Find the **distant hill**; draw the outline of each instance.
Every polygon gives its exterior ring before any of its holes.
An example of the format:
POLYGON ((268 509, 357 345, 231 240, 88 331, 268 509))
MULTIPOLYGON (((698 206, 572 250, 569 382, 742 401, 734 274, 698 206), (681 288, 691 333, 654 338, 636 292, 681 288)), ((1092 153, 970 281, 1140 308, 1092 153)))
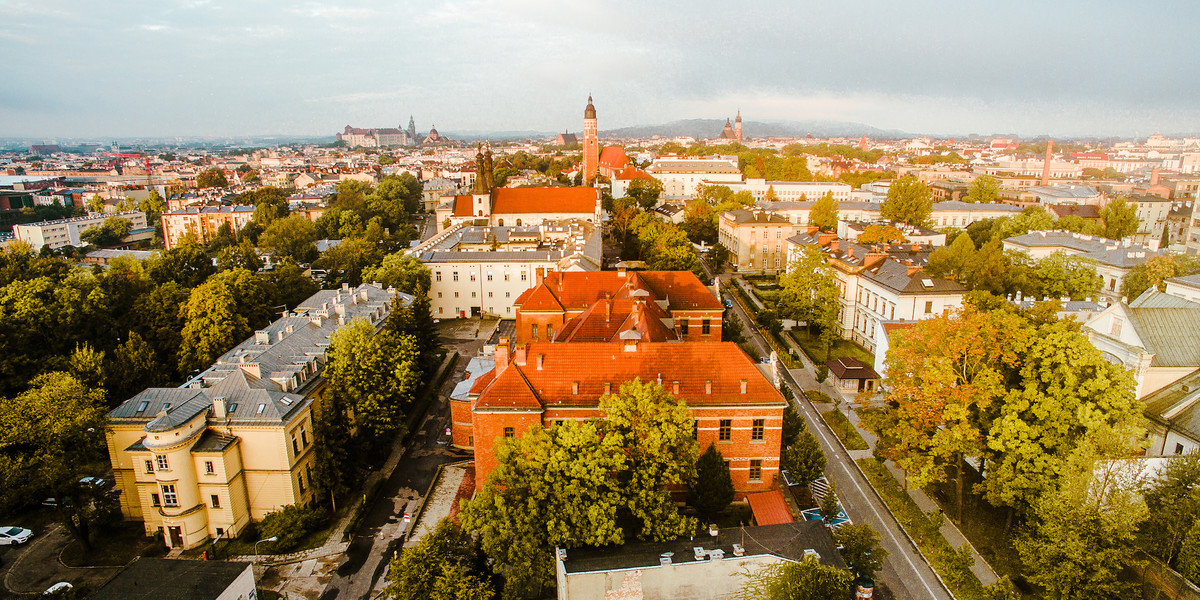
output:
MULTIPOLYGON (((744 138, 781 137, 803 137, 810 134, 816 137, 855 137, 863 135, 874 138, 896 138, 911 137, 907 133, 895 130, 885 130, 859 123, 834 121, 743 121, 744 138)), ((626 127, 599 131, 601 137, 620 137, 647 138, 655 136, 670 138, 684 136, 700 139, 709 139, 717 137, 721 132, 725 124, 725 119, 686 119, 663 124, 626 127)))

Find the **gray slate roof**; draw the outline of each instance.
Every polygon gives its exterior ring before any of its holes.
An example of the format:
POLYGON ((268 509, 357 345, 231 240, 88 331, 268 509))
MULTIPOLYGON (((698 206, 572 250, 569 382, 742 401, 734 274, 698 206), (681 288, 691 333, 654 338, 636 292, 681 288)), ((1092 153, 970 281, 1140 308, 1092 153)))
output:
MULTIPOLYGON (((1155 392, 1144 399, 1145 405, 1144 414, 1156 421, 1168 423, 1174 428, 1184 431, 1194 439, 1200 440, 1200 369, 1171 384, 1155 392), (1174 412, 1173 416, 1167 417, 1166 414, 1174 412)), ((1168 448, 1167 453, 1172 452, 1174 448, 1168 448)))
POLYGON ((1128 310, 1132 324, 1147 351, 1155 354, 1151 366, 1162 367, 1200 367, 1200 308, 1132 308, 1128 310))
POLYGON ((891 259, 886 259, 876 267, 865 269, 861 275, 899 293, 916 294, 941 293, 965 293, 967 289, 956 281, 939 277, 931 277, 919 270, 909 275, 907 266, 891 259))

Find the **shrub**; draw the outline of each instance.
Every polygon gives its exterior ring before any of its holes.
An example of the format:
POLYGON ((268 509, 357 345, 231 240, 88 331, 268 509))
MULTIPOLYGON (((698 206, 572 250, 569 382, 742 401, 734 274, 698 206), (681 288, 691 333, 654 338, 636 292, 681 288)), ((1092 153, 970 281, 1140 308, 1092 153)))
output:
POLYGON ((817 383, 823 383, 828 378, 829 372, 829 368, 823 364, 818 367, 817 372, 817 383))
POLYGON ((816 390, 806 390, 804 393, 809 402, 831 404, 833 401, 829 396, 823 392, 816 390))
POLYGON ((327 517, 326 512, 320 509, 309 509, 293 505, 287 505, 281 509, 266 515, 258 525, 259 532, 263 539, 278 537, 271 545, 272 550, 277 553, 284 553, 296 548, 304 537, 318 530, 325 524, 327 517))

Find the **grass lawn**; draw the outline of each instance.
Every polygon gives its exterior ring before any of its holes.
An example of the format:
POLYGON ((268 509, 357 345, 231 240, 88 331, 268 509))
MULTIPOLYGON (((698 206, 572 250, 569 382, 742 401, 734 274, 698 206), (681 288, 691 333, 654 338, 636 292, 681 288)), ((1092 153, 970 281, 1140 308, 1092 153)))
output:
POLYGON ((849 421, 846 416, 836 409, 832 409, 820 413, 825 421, 831 428, 841 441, 847 450, 867 450, 869 446, 854 427, 849 421))
MULTIPOLYGON (((818 365, 826 363, 823 359, 825 355, 823 349, 817 336, 809 333, 808 328, 795 328, 789 333, 813 363, 818 365)), ((848 340, 838 339, 834 344, 830 354, 831 359, 843 357, 851 357, 859 360, 868 365, 874 365, 874 357, 861 347, 848 340)))
POLYGON ((955 552, 938 530, 940 526, 936 519, 924 514, 882 463, 873 458, 864 458, 856 461, 871 483, 900 523, 916 542, 922 553, 960 600, 984 600, 987 596, 981 583, 969 569, 960 569, 953 566, 955 552))
POLYGON ((147 537, 142 526, 138 524, 123 522, 112 530, 96 534, 90 552, 85 552, 78 540, 71 540, 63 550, 60 557, 65 565, 75 567, 106 566, 122 566, 128 564, 135 556, 158 555, 165 554, 165 549, 155 537, 147 537))

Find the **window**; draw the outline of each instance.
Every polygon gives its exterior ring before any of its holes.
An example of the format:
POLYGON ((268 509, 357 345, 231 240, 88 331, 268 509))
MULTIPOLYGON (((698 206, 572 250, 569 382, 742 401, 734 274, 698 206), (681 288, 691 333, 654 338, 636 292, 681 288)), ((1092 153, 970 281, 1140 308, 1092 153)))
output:
POLYGON ((213 461, 205 461, 204 466, 205 464, 205 474, 215 474, 215 469, 213 461))
POLYGON ((521 281, 526 281, 527 279, 527 275, 526 271, 522 271, 521 274, 521 281))
POLYGON ((1111 324, 1110 334, 1114 336, 1119 336, 1121 333, 1123 325, 1122 319, 1118 318, 1113 318, 1112 325, 1111 324))
POLYGON ((159 494, 155 493, 151 493, 151 502, 153 507, 157 507, 161 506, 160 498, 159 494))
POLYGON ((680 330, 682 336, 687 336, 689 332, 689 323, 688 319, 680 319, 680 330))
POLYGON ((487 281, 493 281, 493 274, 489 272, 487 275, 487 281))
POLYGON ((1175 455, 1182 455, 1184 452, 1184 447, 1181 443, 1177 443, 1175 447, 1175 455))
POLYGON ((141 401, 139 404, 136 412, 140 413, 145 411, 147 409, 149 402, 147 401, 141 401))
POLYGON ((752 441, 764 441, 765 419, 754 419, 752 426, 752 433, 751 437, 752 441))
POLYGON ((721 419, 719 426, 719 436, 718 441, 730 441, 731 437, 732 423, 731 419, 721 419))
POLYGON ((154 473, 154 465, 153 461, 149 460, 145 460, 145 473, 150 474, 154 473))
POLYGON ((169 464, 166 455, 156 455, 155 459, 158 470, 169 470, 169 464))
POLYGON ((553 341, 554 331, 553 324, 547 324, 546 329, 547 341, 553 341))
POLYGON ((698 441, 699 423, 698 418, 693 421, 693 439, 698 441))
POLYGON ((454 297, 457 298, 459 297, 459 292, 455 291, 457 292, 454 292, 454 297))
POLYGON ((749 480, 753 482, 757 482, 761 481, 762 475, 762 459, 753 459, 750 461, 749 480))
POLYGON ((504 281, 506 281, 506 282, 510 280, 510 275, 509 273, 505 273, 504 276, 504 281))
POLYGON ((511 296, 511 292, 505 292, 505 296, 506 298, 510 298, 511 296))
POLYGON ((459 275, 457 271, 453 271, 452 274, 452 281, 453 281, 457 282, 459 279, 459 275))
POLYGON ((443 293, 442 292, 438 292, 437 295, 438 298, 442 298, 443 297, 443 293))
POLYGON ((173 484, 165 484, 161 486, 163 506, 170 507, 174 507, 178 506, 177 497, 175 487, 173 484))
POLYGON ((491 291, 488 292, 488 297, 491 298, 493 297, 493 292, 491 291))
POLYGON ((297 479, 299 492, 302 494, 305 493, 304 474, 299 474, 297 479))
POLYGON ((306 429, 302 426, 300 431, 301 435, 302 446, 306 448, 309 443, 309 439, 308 441, 306 429))
POLYGON ((474 291, 471 292, 471 297, 474 298, 476 297, 476 292, 474 291))
POLYGON ((505 427, 503 431, 504 438, 510 438, 514 437, 514 427, 505 427))
POLYGON ((219 527, 215 529, 217 534, 217 538, 223 537, 224 533, 224 529, 219 527))
POLYGON ((710 325, 711 319, 702 319, 702 335, 710 335, 710 325))
POLYGON ((476 280, 476 276, 474 272, 473 272, 469 274, 469 281, 473 281, 472 282, 476 280))
POLYGON ((931 314, 933 311, 933 302, 931 301, 926 301, 925 304, 925 308, 924 310, 925 314, 931 314))
POLYGON ((538 326, 536 323, 531 325, 531 337, 534 341, 538 341, 538 326))
POLYGON ((214 494, 210 496, 211 507, 216 508, 220 508, 220 499, 219 495, 214 494))
POLYGON ((291 440, 294 454, 299 454, 300 451, 298 441, 294 433, 291 437, 291 440))
POLYGON ((442 281, 442 275, 440 271, 439 271, 435 273, 435 280, 439 282, 442 281))

